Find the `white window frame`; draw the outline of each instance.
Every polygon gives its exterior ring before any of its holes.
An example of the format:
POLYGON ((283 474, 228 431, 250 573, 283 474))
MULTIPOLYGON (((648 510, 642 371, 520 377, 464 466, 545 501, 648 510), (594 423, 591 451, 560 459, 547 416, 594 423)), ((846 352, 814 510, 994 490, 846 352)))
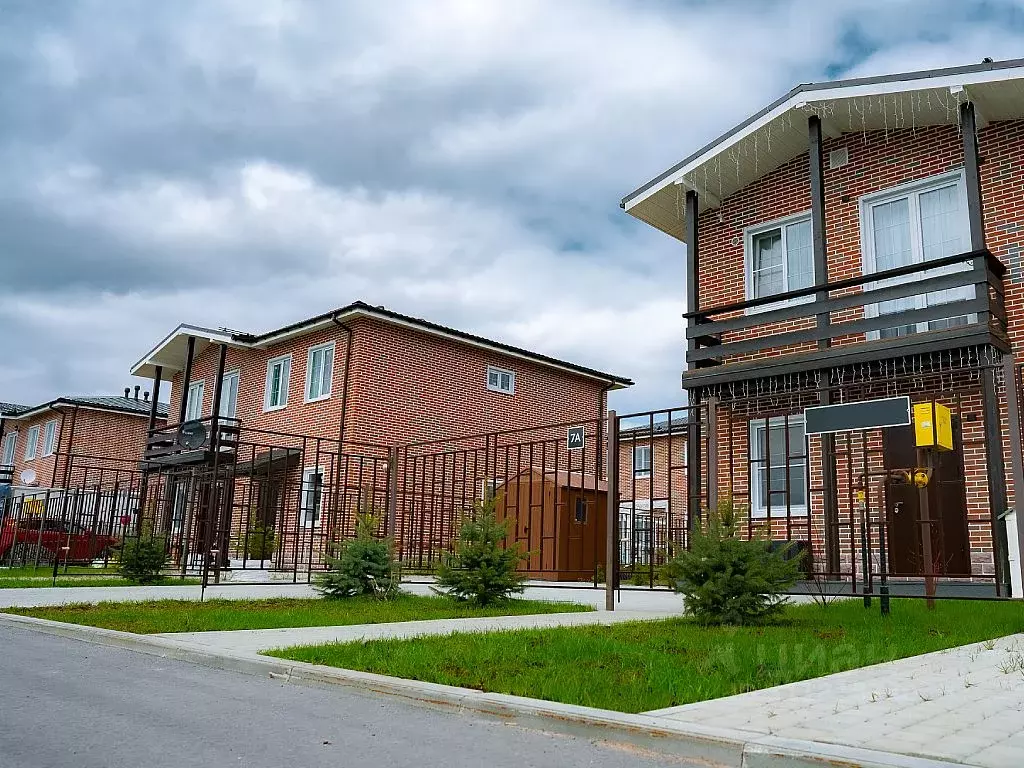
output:
POLYGON ((202 412, 205 395, 205 379, 190 382, 186 391, 186 400, 185 421, 190 421, 202 418, 202 412), (195 411, 196 415, 192 415, 195 411))
POLYGON ((15 460, 17 444, 18 432, 13 431, 8 433, 4 436, 4 440, 2 456, 0 456, 0 463, 7 466, 13 465, 15 460))
POLYGON ((269 412, 283 409, 288 405, 292 359, 292 354, 286 354, 268 360, 266 370, 263 412, 269 412), (272 371, 278 364, 282 365, 281 393, 283 400, 276 404, 271 403, 271 379, 272 371))
MULTIPOLYGON (((904 197, 909 197, 911 249, 914 264, 924 263, 924 256, 919 197, 923 194, 956 183, 963 204, 962 237, 966 245, 965 252, 970 249, 971 236, 969 215, 967 211, 966 177, 963 168, 869 193, 859 198, 860 228, 862 260, 862 273, 866 276, 877 271, 873 232, 873 207, 904 197)), ((970 269, 971 265, 965 262, 961 265, 952 265, 889 280, 865 284, 864 291, 970 269)), ((927 308, 927 293, 906 298, 915 300, 915 308, 927 308)), ((864 317, 873 318, 879 316, 878 304, 866 304, 864 317)), ((916 324, 917 332, 928 331, 928 325, 927 321, 916 324)), ((880 330, 866 333, 869 340, 880 339, 880 330)), ((968 322, 977 322, 977 314, 970 314, 968 322)), ((970 294, 967 299, 975 298, 973 285, 969 290, 970 294)))
POLYGON ((26 444, 24 454, 24 461, 30 461, 36 459, 38 451, 38 446, 41 430, 39 425, 33 425, 26 430, 26 444))
POLYGON ((56 433, 57 429, 57 419, 53 419, 46 422, 44 426, 43 437, 43 445, 42 456, 47 457, 53 455, 55 451, 57 437, 56 433))
POLYGON ((323 512, 323 491, 326 472, 323 466, 316 467, 307 467, 303 469, 302 480, 300 491, 301 496, 300 503, 300 526, 305 529, 321 527, 323 512), (311 509, 309 496, 315 490, 311 483, 312 479, 317 474, 321 476, 319 506, 314 508, 316 514, 314 519, 310 520, 311 509))
POLYGON ((307 363, 305 377, 304 400, 307 403, 317 402, 330 399, 333 387, 333 372, 335 361, 335 341, 309 347, 307 354, 307 363), (326 393, 322 391, 315 396, 311 396, 312 375, 313 361, 314 354, 327 351, 331 351, 331 365, 321 367, 321 379, 320 383, 322 387, 325 371, 328 376, 326 393))
POLYGON ((649 444, 643 444, 641 445, 634 445, 632 451, 632 457, 633 477, 637 479, 651 478, 651 468, 653 460, 653 447, 649 444), (647 451, 647 469, 637 469, 637 461, 638 451, 647 451))
POLYGON ((240 388, 240 370, 236 369, 225 373, 221 380, 220 407, 219 417, 234 419, 237 415, 237 401, 240 388), (225 384, 232 379, 234 380, 234 402, 230 413, 226 412, 226 404, 228 401, 225 397, 226 393, 225 384))
MULTIPOLYGON (((749 485, 750 515, 752 519, 768 519, 767 500, 761 498, 761 479, 760 472, 768 471, 770 485, 770 469, 763 462, 763 457, 754 455, 756 447, 760 444, 757 438, 757 430, 764 428, 769 430, 773 427, 787 428, 797 424, 804 425, 804 419, 801 414, 789 415, 788 422, 785 417, 772 417, 768 419, 758 419, 749 421, 749 445, 750 472, 749 485)), ((804 466, 804 504, 789 506, 790 517, 806 517, 808 513, 806 501, 809 496, 809 473, 807 455, 806 431, 803 448, 803 457, 794 459, 789 457, 784 465, 788 474, 790 467, 797 463, 802 462, 804 466)), ((773 510, 772 519, 785 519, 786 507, 782 504, 777 512, 773 510)), ((770 438, 770 434, 766 434, 766 443, 770 438)))
MULTIPOLYGON (((788 255, 786 249, 786 228, 791 225, 807 221, 811 226, 812 252, 812 268, 813 266, 813 250, 814 228, 810 210, 755 225, 744 229, 744 273, 745 299, 750 302, 756 298, 770 298, 754 296, 753 264, 754 258, 753 242, 756 237, 777 229, 781 232, 783 254, 783 274, 784 292, 789 290, 788 255)), ((745 314, 755 314, 790 306, 813 302, 815 298, 813 293, 806 296, 782 300, 745 309, 745 314)))
POLYGON ((487 365, 486 386, 487 390, 503 394, 515 395, 516 375, 515 371, 491 365, 487 365), (500 382, 503 375, 509 377, 509 388, 502 388, 500 382), (492 374, 497 376, 498 380, 498 384, 492 385, 491 380, 492 374))

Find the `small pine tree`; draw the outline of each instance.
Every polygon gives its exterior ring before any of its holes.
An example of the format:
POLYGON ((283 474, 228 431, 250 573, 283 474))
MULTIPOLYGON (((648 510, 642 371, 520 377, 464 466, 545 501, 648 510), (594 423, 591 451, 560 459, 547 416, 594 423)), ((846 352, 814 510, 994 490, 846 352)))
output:
POLYGON ((356 537, 329 547, 336 555, 327 555, 328 570, 315 578, 315 587, 325 598, 346 598, 362 595, 391 596, 397 591, 399 579, 393 555, 393 547, 390 539, 376 537, 377 517, 371 512, 356 515, 356 537))
POLYGON ((444 594, 482 606, 509 599, 513 594, 522 593, 525 581, 517 572, 517 567, 526 557, 518 544, 507 548, 502 544, 508 533, 507 521, 498 521, 496 517, 496 497, 475 505, 473 512, 463 520, 453 554, 438 566, 436 581, 444 594))
POLYGON ((663 575, 684 598, 686 612, 702 623, 739 625, 763 623, 775 618, 783 610, 784 600, 783 593, 798 579, 801 561, 789 558, 788 550, 773 551, 766 537, 759 535, 748 538, 740 533, 740 516, 731 499, 723 499, 716 510, 710 512, 703 526, 692 533, 689 550, 684 550, 663 567, 663 575))
POLYGON ((168 557, 164 538, 148 535, 143 537, 126 539, 120 546, 118 568, 120 575, 126 579, 135 583, 144 584, 156 582, 161 578, 161 572, 166 564, 168 557))

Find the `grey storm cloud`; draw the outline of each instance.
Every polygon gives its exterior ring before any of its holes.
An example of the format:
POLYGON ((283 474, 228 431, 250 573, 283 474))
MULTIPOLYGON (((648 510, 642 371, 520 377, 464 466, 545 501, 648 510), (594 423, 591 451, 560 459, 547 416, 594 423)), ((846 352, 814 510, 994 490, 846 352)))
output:
POLYGON ((810 3, 799 0, 635 4, 624 0, 488 2, 394 0, 388 3, 213 0, 149 3, 108 0, 8 0, 0 11, 0 332, 0 400, 39 402, 61 393, 117 392, 127 383, 130 364, 179 321, 260 330, 360 298, 632 377, 638 387, 616 395, 618 408, 664 407, 681 401, 683 281, 681 245, 625 217, 616 205, 620 197, 798 82, 1018 55, 1024 36, 1022 1, 888 0, 810 3))

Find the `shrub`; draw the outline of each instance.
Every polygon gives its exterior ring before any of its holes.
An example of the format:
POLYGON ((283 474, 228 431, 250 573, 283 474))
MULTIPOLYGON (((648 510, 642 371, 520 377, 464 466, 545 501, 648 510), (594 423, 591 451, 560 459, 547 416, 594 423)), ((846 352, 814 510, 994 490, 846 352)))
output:
POLYGON ((472 513, 463 520, 453 554, 442 562, 438 569, 436 581, 444 594, 482 606, 509 599, 512 595, 523 592, 523 578, 516 572, 518 566, 526 557, 519 546, 505 547, 502 542, 508 534, 507 521, 498 521, 495 512, 497 499, 493 498, 475 505, 472 513))
POLYGON ((164 539, 152 536, 142 536, 138 538, 130 538, 123 541, 120 547, 118 570, 121 576, 135 583, 142 584, 151 583, 159 580, 168 558, 164 539))
POLYGON ((247 559, 261 561, 271 559, 275 551, 277 541, 275 529, 271 526, 264 527, 254 516, 251 520, 245 545, 247 559))
POLYGON ((356 515, 356 537, 330 547, 334 555, 327 555, 328 570, 315 578, 315 587, 325 597, 338 599, 370 594, 384 599, 397 593, 400 578, 393 556, 393 548, 390 540, 376 537, 377 517, 371 512, 356 515))
POLYGON ((788 559, 789 552, 786 547, 772 552, 769 541, 760 535, 749 538, 739 532, 739 512, 730 500, 722 500, 717 510, 710 511, 700 529, 692 532, 690 550, 683 550, 664 567, 664 575, 685 600, 685 611, 702 623, 740 625, 766 622, 780 614, 784 601, 782 594, 797 580, 800 570, 800 559, 788 559))

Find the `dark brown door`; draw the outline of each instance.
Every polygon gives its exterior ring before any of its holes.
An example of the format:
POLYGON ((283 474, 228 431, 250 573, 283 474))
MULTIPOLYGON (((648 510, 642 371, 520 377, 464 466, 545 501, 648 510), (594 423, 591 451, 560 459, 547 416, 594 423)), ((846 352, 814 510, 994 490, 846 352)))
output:
MULTIPOLYGON (((886 492, 888 553, 889 573, 900 576, 920 576, 928 572, 949 576, 970 576, 970 566, 960 423, 954 418, 954 451, 932 453, 933 471, 932 479, 924 492, 912 485, 889 485, 886 492), (933 564, 929 567, 923 554, 922 494, 927 494, 933 564)), ((884 454, 886 469, 911 469, 919 465, 913 426, 884 429, 884 454)))

